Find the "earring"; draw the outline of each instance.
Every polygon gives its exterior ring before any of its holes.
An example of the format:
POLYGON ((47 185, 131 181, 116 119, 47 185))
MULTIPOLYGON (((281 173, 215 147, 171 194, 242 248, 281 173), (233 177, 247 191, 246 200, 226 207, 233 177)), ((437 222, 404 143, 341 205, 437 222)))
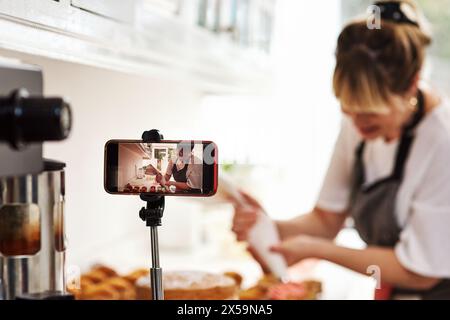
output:
POLYGON ((417 97, 414 96, 409 99, 410 110, 413 112, 415 112, 417 109, 418 105, 418 101, 417 97))
POLYGON ((416 107, 418 103, 418 101, 417 97, 413 96, 415 97, 411 97, 409 100, 410 105, 414 107, 416 107))

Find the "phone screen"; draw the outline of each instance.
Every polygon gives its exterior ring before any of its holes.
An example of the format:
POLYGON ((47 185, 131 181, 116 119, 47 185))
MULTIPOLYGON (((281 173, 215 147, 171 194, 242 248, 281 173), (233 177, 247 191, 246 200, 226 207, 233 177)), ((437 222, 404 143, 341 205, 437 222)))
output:
POLYGON ((212 141, 163 141, 155 143, 147 143, 137 140, 109 140, 105 146, 105 168, 104 187, 107 192, 115 194, 142 194, 198 196, 210 196, 216 193, 217 186, 217 147, 212 141))

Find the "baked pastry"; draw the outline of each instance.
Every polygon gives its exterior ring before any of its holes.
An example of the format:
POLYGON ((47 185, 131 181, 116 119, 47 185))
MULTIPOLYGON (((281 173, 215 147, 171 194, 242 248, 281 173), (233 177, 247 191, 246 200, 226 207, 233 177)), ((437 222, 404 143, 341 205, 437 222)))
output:
MULTIPOLYGON (((167 272, 163 274, 164 299, 169 300, 221 300, 236 299, 238 288, 234 279, 222 274, 216 274, 198 271, 183 271, 179 272, 167 272)), ((137 298, 146 300, 151 299, 150 281, 149 277, 145 277, 138 280, 136 285, 137 293, 137 298)))
POLYGON ((271 274, 264 274, 260 280, 258 281, 256 285, 245 290, 240 291, 239 296, 240 300, 262 300, 267 299, 267 295, 268 289, 274 285, 282 283, 278 278, 271 274))
POLYGON ((239 293, 239 299, 242 300, 262 300, 266 299, 267 288, 264 288, 260 286, 257 285, 241 291, 239 293))
POLYGON ((106 274, 99 270, 93 270, 83 275, 82 278, 87 283, 98 284, 105 280, 105 279, 109 277, 106 274))
POLYGON ((317 299, 318 297, 322 292, 322 284, 320 281, 312 280, 308 280, 302 282, 304 285, 308 294, 306 298, 307 299, 314 300, 312 299, 317 299))
POLYGON ((317 295, 321 292, 321 286, 320 282, 314 281, 306 281, 298 283, 293 282, 278 284, 273 286, 268 290, 267 295, 268 299, 275 300, 312 300, 317 299, 317 295))
POLYGON ((239 296, 240 300, 312 300, 316 299, 322 290, 320 282, 312 280, 300 282, 293 282, 283 283, 273 275, 267 274, 260 279, 256 285, 245 290, 240 291, 239 296))
POLYGON ((240 287, 242 283, 243 279, 241 275, 240 274, 236 272, 231 272, 231 271, 229 272, 225 272, 224 275, 229 277, 233 279, 238 287, 240 287))
POLYGON ((91 272, 93 272, 97 271, 102 273, 106 276, 104 277, 113 277, 118 276, 118 274, 115 270, 110 267, 103 265, 97 264, 92 267, 91 272))
POLYGON ((138 280, 143 277, 149 276, 149 270, 147 269, 138 269, 129 274, 122 277, 134 285, 136 282, 138 280))
POLYGON ((106 279, 108 278, 117 276, 117 272, 113 269, 104 265, 96 265, 87 273, 81 276, 81 282, 85 282, 86 284, 89 282, 96 284, 100 283, 106 279))
POLYGON ((119 300, 121 297, 120 292, 113 287, 113 286, 106 284, 97 284, 99 285, 94 285, 87 288, 81 293, 80 299, 85 300, 119 300))
POLYGON ((267 298, 271 300, 304 300, 307 295, 305 286, 301 283, 294 283, 283 283, 275 285, 268 289, 267 294, 267 298))
POLYGON ((120 296, 119 299, 122 300, 132 300, 136 299, 136 290, 133 284, 130 283, 130 282, 123 278, 119 277, 108 278, 104 283, 104 284, 108 285, 118 292, 120 296))
POLYGON ((104 265, 96 265, 87 273, 82 275, 80 279, 80 284, 79 288, 75 288, 71 287, 66 289, 74 295, 76 299, 85 300, 128 300, 136 298, 136 290, 133 282, 124 277, 120 277, 114 269, 104 265))

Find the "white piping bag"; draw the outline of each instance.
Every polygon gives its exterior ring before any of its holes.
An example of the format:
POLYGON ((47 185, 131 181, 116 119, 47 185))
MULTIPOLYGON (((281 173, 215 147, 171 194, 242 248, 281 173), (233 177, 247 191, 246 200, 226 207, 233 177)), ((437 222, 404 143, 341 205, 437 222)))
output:
MULTIPOLYGON (((270 251, 270 247, 279 244, 280 240, 279 234, 275 224, 271 218, 262 209, 256 222, 249 232, 248 243, 265 263, 273 275, 282 280, 286 280, 288 267, 286 261, 281 255, 270 251)), ((228 177, 221 175, 219 182, 219 187, 223 196, 227 196, 240 205, 244 207, 249 205, 243 196, 239 192, 237 187, 232 183, 228 177)))

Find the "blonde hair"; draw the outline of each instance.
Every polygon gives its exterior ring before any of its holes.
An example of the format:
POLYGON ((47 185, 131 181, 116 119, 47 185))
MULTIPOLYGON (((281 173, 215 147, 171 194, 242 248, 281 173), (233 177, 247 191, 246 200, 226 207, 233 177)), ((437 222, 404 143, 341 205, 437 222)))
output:
POLYGON ((333 86, 335 95, 341 102, 344 107, 355 112, 365 112, 384 113, 389 103, 389 98, 394 94, 405 94, 411 86, 416 76, 420 71, 424 63, 427 46, 431 43, 431 37, 424 17, 413 1, 397 1, 408 6, 408 18, 416 20, 419 26, 382 20, 380 29, 368 29, 366 20, 356 20, 345 26, 338 38, 336 53, 336 65, 333 78, 333 86), (414 13, 414 17, 409 16, 414 13))

